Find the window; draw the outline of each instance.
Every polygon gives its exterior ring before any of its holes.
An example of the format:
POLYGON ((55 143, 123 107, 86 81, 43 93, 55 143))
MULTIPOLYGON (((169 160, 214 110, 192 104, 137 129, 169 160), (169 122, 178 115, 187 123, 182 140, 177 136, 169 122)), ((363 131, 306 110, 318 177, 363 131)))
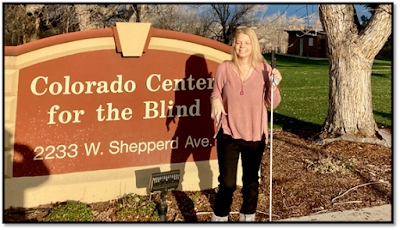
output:
POLYGON ((308 46, 313 46, 313 37, 309 37, 308 44, 308 46))

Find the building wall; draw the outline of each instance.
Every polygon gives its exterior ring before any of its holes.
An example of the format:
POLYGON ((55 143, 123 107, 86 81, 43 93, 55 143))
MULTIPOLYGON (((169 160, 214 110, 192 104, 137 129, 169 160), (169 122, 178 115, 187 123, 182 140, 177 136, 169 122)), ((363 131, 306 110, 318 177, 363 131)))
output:
POLYGON ((303 56, 312 57, 319 57, 319 52, 318 48, 319 48, 318 40, 316 36, 310 36, 306 35, 308 36, 304 36, 304 39, 303 56))
POLYGON ((289 46, 287 54, 291 54, 296 55, 300 55, 300 40, 302 37, 303 41, 303 49, 302 56, 313 57, 327 57, 326 54, 326 45, 325 45, 323 40, 325 40, 325 35, 321 34, 316 35, 318 36, 305 35, 301 37, 297 37, 295 32, 290 32, 289 30, 289 46), (311 45, 311 47, 309 41, 311 37, 313 40, 311 45))
POLYGON ((289 32, 289 39, 288 50, 287 52, 288 54, 299 55, 300 51, 300 38, 296 36, 296 34, 289 32))

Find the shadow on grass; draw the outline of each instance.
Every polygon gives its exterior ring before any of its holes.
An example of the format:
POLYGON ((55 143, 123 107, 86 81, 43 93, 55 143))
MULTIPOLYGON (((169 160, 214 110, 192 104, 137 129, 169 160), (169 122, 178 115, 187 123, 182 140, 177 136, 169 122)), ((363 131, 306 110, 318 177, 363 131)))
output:
MULTIPOLYGON (((393 120, 392 114, 391 113, 387 113, 375 111, 373 111, 374 115, 378 115, 384 118, 389 118, 387 119, 393 120)), ((380 124, 379 122, 378 125, 381 125, 386 126, 390 128, 392 128, 392 125, 380 124)))
MULTIPOLYGON (((299 120, 295 118, 290 117, 275 113, 274 114, 274 124, 280 126, 284 131, 292 133, 298 135, 300 138, 305 139, 310 138, 317 134, 321 131, 322 126, 314 123, 299 120)), ((269 116, 269 120, 270 122, 270 118, 269 116)))
POLYGON ((371 75, 374 76, 382 78, 388 78, 386 79, 391 78, 389 74, 387 73, 375 73, 373 71, 371 75))
MULTIPOLYGON (((329 65, 328 60, 316 60, 298 57, 282 56, 284 55, 275 54, 275 56, 277 63, 278 67, 278 69, 280 64, 285 63, 285 65, 287 65, 289 62, 291 66, 285 66, 285 68, 291 67, 295 67, 295 68, 299 67, 303 67, 305 66, 310 67, 310 65, 328 66, 329 65)), ((271 54, 263 54, 264 58, 269 62, 267 63, 271 63, 271 54)))
MULTIPOLYGON (((290 117, 283 115, 275 113, 274 114, 274 125, 282 127, 282 130, 298 135, 300 138, 304 139, 311 138, 323 130, 321 125, 296 119, 297 118, 290 117)), ((384 118, 390 119, 393 120, 393 117, 391 113, 387 113, 383 112, 373 111, 374 115, 378 115, 384 118)), ((392 125, 383 124, 377 123, 377 124, 381 126, 385 126, 392 129, 392 125)), ((270 116, 268 116, 268 122, 270 122, 270 116)), ((268 114, 270 114, 270 111, 268 111, 268 114)))

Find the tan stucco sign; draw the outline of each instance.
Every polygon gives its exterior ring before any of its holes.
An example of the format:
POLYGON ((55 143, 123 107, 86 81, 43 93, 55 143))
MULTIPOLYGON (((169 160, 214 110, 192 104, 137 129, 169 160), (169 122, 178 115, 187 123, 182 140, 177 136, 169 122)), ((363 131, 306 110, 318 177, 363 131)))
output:
POLYGON ((205 38, 177 32, 153 29, 149 24, 121 23, 113 28, 74 33, 52 37, 16 47, 5 47, 5 175, 6 205, 27 206, 42 203, 72 199, 87 201, 98 201, 132 192, 139 192, 137 171, 159 167, 160 171, 179 168, 184 175, 181 187, 189 189, 203 189, 216 185, 216 176, 213 172, 217 170, 215 143, 213 136, 215 127, 210 117, 210 97, 214 74, 218 64, 229 58, 230 47, 205 38), (11 190, 23 189, 26 197, 27 188, 39 191, 54 191, 61 188, 86 190, 74 195, 29 195, 22 202, 15 198, 11 190), (90 195, 91 183, 111 187, 124 184, 125 192, 112 187, 105 195, 90 195), (22 185, 29 179, 32 186, 22 185), (72 182, 75 177, 81 178, 76 182, 72 182))

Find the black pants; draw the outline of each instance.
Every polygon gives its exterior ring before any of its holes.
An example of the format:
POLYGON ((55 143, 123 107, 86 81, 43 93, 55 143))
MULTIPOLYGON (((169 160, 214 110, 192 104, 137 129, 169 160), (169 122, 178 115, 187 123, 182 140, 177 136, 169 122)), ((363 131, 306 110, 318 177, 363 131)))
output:
POLYGON ((216 216, 227 216, 229 213, 230 207, 232 203, 232 197, 233 193, 236 189, 237 169, 239 154, 241 155, 243 176, 242 178, 243 184, 242 192, 243 196, 243 202, 240 212, 244 214, 252 214, 256 212, 258 198, 259 178, 258 173, 260 164, 265 147, 265 135, 263 135, 262 140, 257 142, 249 141, 245 141, 241 139, 234 139, 229 135, 224 134, 221 128, 217 136, 217 150, 219 169, 220 174, 218 178, 219 182, 219 189, 216 198, 214 212, 216 216))

